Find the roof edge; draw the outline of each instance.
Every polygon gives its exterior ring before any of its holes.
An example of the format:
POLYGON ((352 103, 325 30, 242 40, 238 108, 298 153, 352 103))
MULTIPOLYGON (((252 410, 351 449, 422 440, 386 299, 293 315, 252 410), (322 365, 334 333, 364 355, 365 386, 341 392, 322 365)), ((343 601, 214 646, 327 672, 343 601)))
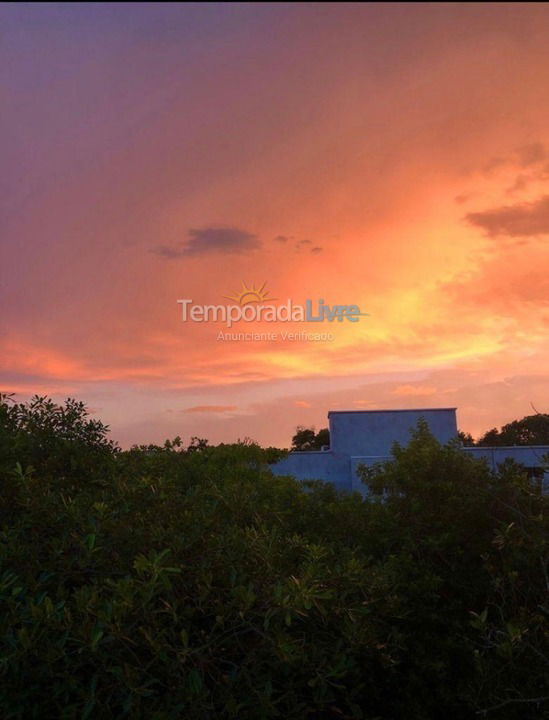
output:
POLYGON ((328 411, 328 417, 335 414, 362 414, 385 413, 423 412, 456 411, 458 407, 446 407, 442 408, 419 408, 397 409, 387 409, 365 410, 332 410, 328 411))

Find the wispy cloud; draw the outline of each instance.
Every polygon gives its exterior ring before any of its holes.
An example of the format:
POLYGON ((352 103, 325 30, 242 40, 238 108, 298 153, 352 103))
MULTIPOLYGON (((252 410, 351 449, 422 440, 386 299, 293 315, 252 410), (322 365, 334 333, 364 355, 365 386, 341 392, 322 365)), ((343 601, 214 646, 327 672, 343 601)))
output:
POLYGON ((391 394, 399 396, 425 396, 432 395, 437 393, 437 388, 430 386, 423 386, 418 384, 414 385, 410 384, 403 385, 399 385, 393 390, 391 394))
POLYGON ((496 171, 504 166, 517 166, 521 168, 530 168, 546 160, 547 154, 544 143, 536 141, 519 146, 512 152, 508 154, 492 157, 485 165, 483 169, 484 173, 488 175, 496 171))
POLYGON ((235 411, 237 408, 237 406, 231 405, 203 405, 199 406, 195 406, 187 408, 183 411, 186 413, 223 413, 235 411))

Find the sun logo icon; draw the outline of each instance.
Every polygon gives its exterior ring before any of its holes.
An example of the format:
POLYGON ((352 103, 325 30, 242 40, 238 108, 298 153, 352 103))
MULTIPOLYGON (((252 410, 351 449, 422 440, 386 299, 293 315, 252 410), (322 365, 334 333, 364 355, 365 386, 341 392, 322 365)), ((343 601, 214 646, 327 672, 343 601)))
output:
POLYGON ((231 296, 223 296, 224 298, 235 301, 242 306, 253 303, 261 303, 267 301, 275 300, 276 298, 269 297, 269 291, 265 289, 266 287, 266 281, 258 288, 252 284, 249 288, 244 281, 242 283, 242 289, 231 296))

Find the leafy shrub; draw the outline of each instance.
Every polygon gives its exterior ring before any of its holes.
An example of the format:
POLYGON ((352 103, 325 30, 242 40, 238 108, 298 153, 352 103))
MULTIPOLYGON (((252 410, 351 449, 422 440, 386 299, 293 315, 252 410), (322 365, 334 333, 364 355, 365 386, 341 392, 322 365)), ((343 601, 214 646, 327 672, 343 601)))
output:
POLYGON ((0 446, 2 467, 9 470, 17 462, 40 473, 41 477, 54 478, 60 483, 88 481, 108 475, 117 447, 107 436, 109 428, 100 421, 89 418, 89 412, 83 403, 69 398, 62 407, 45 397, 36 396, 27 404, 13 402, 12 396, 0 394, 0 446))

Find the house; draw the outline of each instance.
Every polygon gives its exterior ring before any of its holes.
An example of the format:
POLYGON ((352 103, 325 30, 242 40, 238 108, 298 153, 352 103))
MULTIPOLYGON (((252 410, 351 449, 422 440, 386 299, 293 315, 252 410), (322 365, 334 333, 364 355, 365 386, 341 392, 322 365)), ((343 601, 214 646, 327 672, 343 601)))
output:
MULTIPOLYGON (((353 411, 329 411, 328 416, 330 435, 330 446, 317 451, 293 452, 272 466, 273 473, 280 475, 291 475, 300 480, 317 479, 333 483, 337 489, 366 493, 367 489, 360 480, 356 470, 360 464, 371 465, 391 459, 391 447, 395 441, 405 446, 410 439, 410 431, 414 429, 421 417, 427 422, 431 432, 439 442, 446 443, 457 436, 456 408, 429 408, 423 409, 353 411)), ((549 454, 549 446, 513 446, 509 447, 463 447, 463 452, 485 459, 493 471, 506 459, 511 459, 527 468, 531 474, 543 479, 544 488, 549 485, 549 472, 544 472, 543 456, 549 454)))

